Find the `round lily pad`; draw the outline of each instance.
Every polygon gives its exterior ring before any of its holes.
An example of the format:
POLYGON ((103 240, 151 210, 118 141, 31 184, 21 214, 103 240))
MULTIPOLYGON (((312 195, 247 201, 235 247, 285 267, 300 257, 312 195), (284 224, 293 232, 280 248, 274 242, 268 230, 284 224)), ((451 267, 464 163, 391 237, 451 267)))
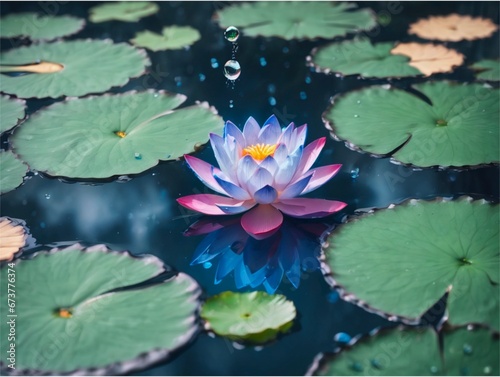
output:
POLYGON ((281 295, 270 295, 261 291, 257 291, 246 293, 238 293, 227 291, 210 298, 202 305, 201 316, 206 322, 206 327, 217 334, 234 340, 252 343, 264 343, 274 339, 281 333, 288 331, 291 327, 296 314, 296 310, 294 304, 281 295))
POLYGON ((159 8, 158 5, 152 2, 133 2, 126 1, 122 2, 118 2, 106 3, 92 7, 90 10, 89 20, 94 23, 97 23, 114 20, 129 22, 136 22, 142 18, 152 15, 158 12, 159 8))
MULTIPOLYGON (((196 314, 198 307, 199 288, 192 278, 182 273, 156 284, 131 287, 164 272, 162 261, 153 256, 134 257, 125 252, 112 251, 101 245, 85 248, 77 244, 66 248, 39 252, 27 260, 18 260, 0 269, 0 284, 6 293, 9 280, 15 279, 15 305, 10 305, 5 294, 0 301, 0 313, 5 320, 0 325, 3 334, 9 334, 8 319, 15 318, 16 342, 15 364, 17 372, 32 374, 77 374, 81 375, 124 374, 128 371, 146 367, 165 358, 174 350, 188 342, 197 331, 196 314)), ((10 345, 7 336, 3 336, 0 345, 3 355, 7 355, 10 345)), ((2 358, 1 368, 7 371, 6 359, 2 358)))
POLYGON ((307 374, 312 375, 326 375, 330 376, 347 375, 353 376, 360 375, 401 375, 403 371, 405 375, 497 375, 499 371, 498 357, 499 353, 499 344, 498 337, 494 337, 490 332, 483 328, 469 330, 462 328, 444 332, 443 343, 443 353, 440 348, 438 335, 432 328, 398 328, 389 330, 383 330, 374 335, 359 339, 345 349, 333 354, 319 355, 307 374))
POLYGON ((4 132, 9 130, 18 124, 19 120, 25 118, 25 110, 26 104, 24 100, 11 98, 7 96, 0 95, 0 134, 4 132))
POLYGON ((124 43, 115 44, 109 40, 76 40, 64 42, 42 43, 10 50, 0 55, 0 70, 3 74, 0 81, 0 91, 24 98, 34 97, 39 98, 49 97, 56 98, 63 96, 82 96, 86 94, 103 92, 114 86, 124 86, 130 78, 142 75, 150 63, 144 50, 140 50, 124 43), (14 72, 26 74, 7 75, 14 72))
POLYGON ((137 46, 146 48, 153 51, 180 49, 184 47, 189 46, 201 38, 199 31, 189 26, 172 26, 163 28, 161 35, 148 30, 137 33, 134 39, 130 40, 131 43, 137 46))
POLYGON ((475 77, 480 80, 491 81, 500 81, 500 60, 486 60, 482 60, 472 65, 471 68, 476 71, 475 77))
POLYGON ((400 44, 388 42, 373 44, 367 39, 355 39, 357 40, 333 43, 313 49, 311 56, 307 57, 308 65, 315 67, 316 71, 326 73, 333 72, 344 75, 359 75, 363 77, 405 77, 419 75, 428 75, 439 72, 450 72, 454 66, 462 65, 463 56, 455 51, 439 45, 414 43, 400 44))
POLYGON ((325 111, 323 118, 333 137, 338 140, 344 140, 350 148, 371 153, 378 156, 392 156, 393 160, 400 163, 423 167, 437 166, 456 167, 494 163, 499 163, 499 90, 479 84, 459 84, 445 81, 418 84, 413 86, 418 93, 427 97, 430 103, 418 96, 409 92, 393 88, 373 87, 351 92, 334 98, 332 106, 325 111))
POLYGON ((499 230, 498 205, 493 205, 481 200, 473 201, 468 197, 452 201, 441 200, 429 201, 410 200, 405 203, 353 218, 337 228, 328 238, 328 245, 325 249, 325 271, 332 271, 327 280, 332 284, 341 286, 347 299, 389 315, 399 316, 404 321, 415 322, 448 292, 446 306, 449 322, 453 325, 461 325, 469 323, 483 323, 499 331, 499 325, 499 230))
POLYGON ((34 13, 13 13, 0 18, 0 38, 28 37, 33 40, 52 40, 61 37, 72 35, 83 29, 86 20, 66 15, 59 16, 41 15, 34 13))
POLYGON ((269 37, 274 36, 288 40, 297 39, 314 39, 321 38, 330 39, 373 28, 376 24, 375 16, 370 9, 356 9, 356 5, 351 3, 339 2, 332 3, 328 2, 295 2, 292 7, 288 2, 263 1, 231 5, 217 12, 216 18, 223 29, 233 25, 243 31, 243 35, 252 37, 261 36, 269 37))
POLYGON ((115 95, 106 95, 69 100, 57 103, 37 112, 13 133, 11 141, 16 153, 33 168, 53 176, 61 176, 73 178, 105 178, 120 175, 140 173, 154 166, 161 160, 173 160, 193 151, 198 146, 206 142, 211 132, 221 132, 224 122, 206 102, 179 109, 175 109, 186 100, 186 96, 163 92, 146 91, 148 92, 131 92, 115 95))
POLYGON ((23 182, 27 172, 29 171, 28 166, 21 161, 10 151, 0 151, 0 194, 4 194, 15 189, 20 186, 23 182))

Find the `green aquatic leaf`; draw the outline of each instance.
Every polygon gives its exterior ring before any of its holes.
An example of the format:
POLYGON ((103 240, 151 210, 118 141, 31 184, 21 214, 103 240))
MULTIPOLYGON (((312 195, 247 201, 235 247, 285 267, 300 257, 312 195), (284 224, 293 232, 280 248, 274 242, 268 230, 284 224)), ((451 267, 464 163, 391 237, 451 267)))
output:
POLYGON ((342 287, 346 294, 376 310, 391 315, 399 316, 408 321, 416 321, 448 292, 446 305, 450 324, 461 325, 468 323, 483 323, 495 329, 499 329, 499 238, 499 207, 483 201, 471 201, 469 197, 453 201, 437 200, 432 202, 415 200, 363 215, 340 226, 328 237, 328 245, 325 249, 325 269, 331 270, 331 278, 327 275, 327 280, 342 287))
POLYGON ((199 31, 189 26, 172 26, 163 28, 161 35, 148 30, 137 33, 134 39, 130 40, 131 43, 139 47, 143 47, 153 51, 180 49, 184 47, 189 46, 201 38, 199 31))
POLYGON ((56 16, 44 15, 40 15, 36 13, 12 13, 0 18, 0 38, 28 37, 32 40, 52 40, 61 37, 69 36, 78 32, 85 26, 85 20, 83 19, 67 15, 56 16))
POLYGON ((193 151, 198 146, 207 142, 210 132, 220 133, 224 123, 221 117, 205 103, 197 104, 179 109, 175 109, 186 100, 185 96, 170 93, 147 91, 73 99, 57 103, 37 112, 18 128, 10 138, 16 153, 34 169, 55 176, 61 176, 73 178, 106 178, 119 175, 140 173, 154 166, 161 160, 173 160, 193 151))
MULTIPOLYGON (((122 374, 137 368, 143 368, 166 357, 174 350, 188 342, 197 331, 196 314, 198 307, 199 288, 192 278, 182 273, 159 283, 130 287, 156 276, 164 271, 162 261, 153 256, 134 257, 124 252, 112 251, 101 245, 85 248, 77 244, 67 248, 41 252, 27 260, 17 260, 13 267, 4 266, 0 271, 0 286, 6 293, 9 276, 8 268, 15 271, 15 286, 16 304, 13 310, 16 315, 16 371, 30 371, 36 374, 122 374)), ((4 319, 11 312, 6 295, 2 295, 0 302, 0 313, 4 319)), ((5 355, 9 349, 9 340, 4 336, 0 341, 1 352, 5 355)), ((7 334, 10 328, 6 320, 0 324, 2 334, 7 334)), ((5 358, 2 358, 2 369, 6 369, 5 358)))
POLYGON ((264 343, 274 339, 281 333, 288 331, 292 325, 296 314, 296 310, 294 304, 281 295, 269 295, 265 292, 257 291, 246 293, 238 293, 227 291, 208 299, 202 306, 201 316, 207 323, 208 328, 217 334, 235 340, 253 343, 264 343))
POLYGON ((471 68, 476 71, 477 71, 475 75, 477 79, 481 80, 490 81, 500 81, 500 60, 489 60, 485 59, 487 60, 482 60, 472 65, 471 68))
POLYGON ((0 95, 0 134, 9 130, 18 124, 19 120, 23 119, 25 116, 25 110, 26 104, 24 100, 19 99, 11 98, 7 96, 0 95))
POLYGON ((334 138, 346 141, 349 147, 379 156, 392 156, 393 160, 406 164, 423 167, 437 166, 456 167, 494 163, 499 162, 499 90, 477 84, 459 84, 446 82, 430 82, 414 85, 414 89, 430 99, 431 105, 418 96, 409 92, 393 88, 375 87, 349 92, 334 99, 333 104, 324 112, 323 117, 334 138))
POLYGON ((396 328, 398 329, 383 330, 372 336, 361 338, 348 348, 336 354, 320 355, 309 371, 307 375, 364 375, 414 375, 498 375, 499 371, 498 357, 499 353, 499 342, 497 337, 493 337, 489 331, 481 328, 470 330, 462 328, 444 332, 443 344, 444 350, 442 359, 441 355, 438 335, 432 328, 396 328))
POLYGON ((113 44, 111 40, 76 40, 64 42, 42 43, 10 50, 0 55, 0 70, 2 74, 0 82, 0 91, 24 98, 34 97, 39 98, 49 97, 56 98, 63 96, 82 96, 86 94, 103 92, 114 86, 124 86, 130 78, 142 75, 150 63, 145 52, 124 43, 113 44), (6 75, 10 72, 25 72, 30 74, 18 75, 6 75))
POLYGON ((316 67, 316 70, 326 73, 335 72, 344 75, 360 75, 364 77, 402 77, 420 75, 422 74, 419 70, 409 65, 410 58, 403 55, 397 55, 391 54, 391 50, 395 47, 395 43, 391 42, 372 44, 368 39, 359 39, 359 40, 339 42, 330 44, 314 49, 311 55, 308 59, 310 65, 316 67))
POLYGON ((91 8, 89 12, 89 20, 94 23, 104 22, 114 20, 129 22, 136 22, 143 18, 154 14, 158 12, 159 8, 157 4, 150 2, 143 1, 141 2, 124 1, 122 2, 114 2, 101 4, 91 8))
POLYGON ((288 40, 297 39, 312 39, 321 38, 330 39, 373 28, 376 24, 375 16, 370 9, 357 9, 354 4, 339 2, 332 3, 328 2, 295 2, 292 7, 289 2, 273 1, 258 2, 235 4, 216 12, 216 18, 222 28, 226 28, 230 26, 234 26, 242 30, 242 35, 251 37, 262 36, 270 37, 274 36, 288 40))
POLYGON ((28 166, 18 159, 16 157, 11 151, 0 151, 0 194, 3 194, 13 190, 22 184, 26 175, 28 171, 28 166))

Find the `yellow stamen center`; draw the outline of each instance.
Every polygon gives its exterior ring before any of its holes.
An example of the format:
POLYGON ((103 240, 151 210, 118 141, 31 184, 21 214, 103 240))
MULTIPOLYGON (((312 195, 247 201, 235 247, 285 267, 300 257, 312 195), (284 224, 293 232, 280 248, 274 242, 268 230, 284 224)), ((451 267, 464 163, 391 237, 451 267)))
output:
POLYGON ((115 134, 121 138, 123 138, 127 135, 126 132, 122 131, 116 131, 115 134))
POLYGON ((271 145, 269 144, 254 144, 243 149, 242 157, 243 156, 249 155, 252 157, 256 160, 263 160, 267 157, 269 156, 273 156, 278 146, 278 144, 271 145))

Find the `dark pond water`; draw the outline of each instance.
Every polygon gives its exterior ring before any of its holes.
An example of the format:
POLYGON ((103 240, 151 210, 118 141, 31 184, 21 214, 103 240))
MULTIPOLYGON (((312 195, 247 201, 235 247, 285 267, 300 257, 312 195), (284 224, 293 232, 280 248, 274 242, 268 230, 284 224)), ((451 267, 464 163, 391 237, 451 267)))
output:
MULTIPOLYGON (((342 78, 315 73, 305 65, 305 59, 313 47, 327 43, 323 40, 311 42, 286 41, 276 38, 239 38, 236 56, 242 67, 241 77, 231 86, 223 75, 222 66, 231 56, 231 45, 223 37, 223 32, 212 20, 213 13, 230 2, 161 2, 159 13, 135 23, 111 22, 87 25, 83 31, 69 39, 92 38, 110 38, 117 42, 129 41, 137 31, 147 29, 158 32, 167 24, 191 25, 201 32, 203 38, 187 50, 148 53, 153 63, 147 76, 132 80, 124 87, 113 91, 160 89, 187 94, 188 102, 205 101, 216 107, 222 117, 241 126, 250 115, 262 122, 274 113, 283 125, 292 122, 309 124, 308 142, 328 134, 320 117, 333 95, 388 80, 359 80, 355 77, 342 78), (212 68, 214 58, 219 67, 212 68)), ((214 285, 215 265, 190 265, 195 249, 204 236, 185 237, 182 233, 198 216, 187 212, 177 205, 175 198, 207 190, 182 161, 162 163, 126 182, 113 181, 95 184, 69 183, 36 174, 21 187, 1 197, 1 215, 25 220, 39 245, 76 240, 88 244, 102 243, 137 254, 148 253, 158 256, 167 264, 194 277, 208 296, 227 290, 237 291, 233 273, 214 285)), ((306 268, 302 273, 298 290, 284 279, 277 290, 295 303, 299 314, 294 332, 261 349, 239 349, 223 338, 212 338, 203 333, 171 360, 140 372, 144 375, 303 375, 317 353, 335 349, 334 335, 342 331, 352 336, 368 332, 378 326, 394 326, 395 323, 338 299, 325 282, 320 271, 306 268)), ((343 167, 338 175, 311 196, 340 200, 349 204, 341 214, 324 219, 329 226, 359 208, 382 207, 411 198, 456 197, 463 194, 498 202, 499 192, 499 170, 495 166, 466 171, 415 170, 393 164, 387 158, 379 159, 349 150, 344 145, 329 138, 317 164, 342 163, 343 167)), ((424 15, 457 13, 488 17, 499 24, 498 2, 396 2, 363 2, 358 5, 380 12, 398 8, 398 14, 392 14, 389 24, 369 34, 373 41, 412 40, 406 33, 407 25, 424 15)), ((43 7, 57 7, 59 13, 86 17, 91 3, 1 2, 2 15, 20 11, 43 11, 43 7)), ((451 44, 468 58, 468 62, 498 57, 499 40, 497 32, 491 39, 451 44)), ((457 68, 454 73, 436 75, 436 79, 474 80, 467 68, 457 68)), ((29 100, 28 114, 50 104, 54 100, 29 100)), ((215 163, 211 149, 209 145, 195 155, 211 163, 215 163)), ((423 79, 396 80, 397 85, 405 87, 423 79)), ((10 41, 2 40, 2 49, 10 48, 10 41)), ((4 136, 2 147, 8 147, 4 136)))

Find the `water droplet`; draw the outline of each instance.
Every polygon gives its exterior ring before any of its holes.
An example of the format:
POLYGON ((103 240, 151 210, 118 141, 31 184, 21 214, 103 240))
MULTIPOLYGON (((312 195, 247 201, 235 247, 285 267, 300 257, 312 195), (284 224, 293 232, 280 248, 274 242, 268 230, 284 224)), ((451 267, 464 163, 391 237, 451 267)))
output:
POLYGON ((357 100, 356 102, 357 104, 361 104, 361 100, 357 100))
POLYGON ((355 168, 350 171, 351 178, 354 179, 358 178, 359 176, 359 170, 360 172, 359 168, 355 168))
POLYGON ((305 79, 305 83, 308 84, 312 83, 311 82, 311 77, 309 76, 308 75, 305 79))
POLYGON ((167 159, 171 158, 171 154, 169 154, 164 157, 167 159))
POLYGON ((238 29, 237 28, 233 26, 230 26, 225 30, 224 35, 225 39, 232 43, 236 42, 239 37, 240 34, 238 29))
POLYGON ((275 106, 277 102, 275 98, 271 96, 272 97, 269 97, 268 101, 271 106, 275 106))
POLYGON ((263 67, 267 65, 267 61, 266 61, 265 57, 260 57, 259 61, 261 66, 263 67))
POLYGON ((356 114, 355 113, 354 118, 359 118, 359 116, 360 115, 356 114))
POLYGON ((463 345, 463 351, 465 355, 471 355, 473 351, 473 349, 471 345, 466 343, 466 344, 463 345))
POLYGON ((339 343, 346 344, 351 340, 351 336, 346 333, 342 332, 340 332, 334 335, 334 341, 335 341, 339 343))
POLYGON ((337 291, 331 291, 327 296, 327 298, 328 302, 333 303, 337 302, 339 298, 339 295, 337 291))
POLYGON ((45 197, 48 201, 51 197, 51 195, 47 193, 46 195, 45 193, 45 197))
POLYGON ((483 373, 487 375, 491 374, 492 370, 493 369, 489 366, 486 366, 485 368, 484 366, 483 373))
POLYGON ((226 78, 233 81, 235 80, 240 76, 241 72, 241 68, 239 62, 235 60, 229 60, 225 63, 224 68, 224 74, 226 78))
POLYGON ((206 77, 203 73, 199 73, 198 78, 199 76, 199 81, 201 82, 205 81, 206 77))
POLYGON ((203 264, 203 268, 208 269, 212 267, 212 263, 208 261, 204 263, 203 264))
POLYGON ((215 69, 219 67, 219 64, 216 58, 211 58, 210 63, 211 61, 211 67, 215 69))
POLYGON ((276 86, 273 84, 269 84, 267 88, 267 89, 270 94, 274 94, 276 90, 276 86))
POLYGON ((235 101, 231 100, 229 102, 229 107, 232 108, 234 107, 234 102, 235 101))
POLYGON ((437 368, 439 367, 433 366, 430 367, 430 371, 433 375, 434 374, 438 373, 439 369, 437 368))
POLYGON ((358 372, 362 372, 364 368, 363 367, 361 363, 357 362, 353 362, 350 367, 351 367, 352 370, 358 372))
POLYGON ((467 330, 470 331, 474 330, 474 325, 470 324, 468 325, 467 326, 467 330))
POLYGON ((156 94, 155 92, 154 97, 157 98, 158 96, 157 92, 156 94))
POLYGON ((304 100, 307 99, 307 95, 306 92, 302 91, 299 93, 300 99, 304 100))
POLYGON ((382 365, 379 360, 375 359, 372 359, 371 362, 372 367, 374 367, 376 369, 382 369, 382 365))
POLYGON ((134 157, 136 160, 140 160, 142 159, 142 155, 141 154, 136 152, 135 154, 134 152, 134 157))

